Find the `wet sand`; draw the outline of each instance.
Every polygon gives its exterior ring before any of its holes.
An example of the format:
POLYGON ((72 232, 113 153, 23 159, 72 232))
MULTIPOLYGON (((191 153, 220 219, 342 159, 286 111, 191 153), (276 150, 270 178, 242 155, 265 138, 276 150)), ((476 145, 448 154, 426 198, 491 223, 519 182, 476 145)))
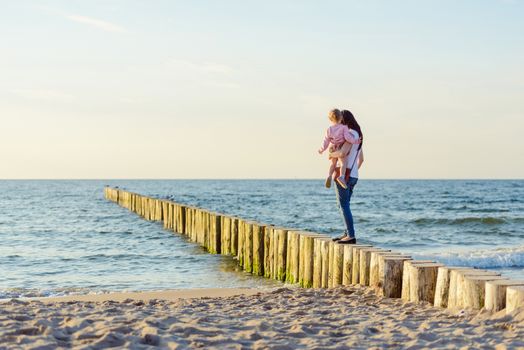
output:
POLYGON ((233 349, 367 349, 392 348, 413 349, 432 348, 513 349, 524 348, 524 310, 511 315, 478 313, 470 314, 465 312, 455 313, 425 305, 406 303, 398 299, 382 299, 367 289, 356 287, 327 290, 284 288, 262 292, 252 289, 230 290, 198 290, 127 293, 81 297, 47 298, 36 300, 13 300, 0 303, 0 349, 18 348, 27 349, 54 349, 58 348, 103 349, 110 347, 141 349, 156 347, 170 349, 200 348, 233 349))

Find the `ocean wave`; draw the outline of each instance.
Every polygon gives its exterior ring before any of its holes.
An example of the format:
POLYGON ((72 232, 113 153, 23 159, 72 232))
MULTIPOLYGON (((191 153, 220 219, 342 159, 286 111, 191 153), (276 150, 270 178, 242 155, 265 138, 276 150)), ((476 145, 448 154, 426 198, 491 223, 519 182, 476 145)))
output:
POLYGON ((481 268, 515 268, 524 267, 524 246, 521 246, 513 248, 501 248, 490 250, 480 250, 465 252, 436 253, 430 254, 413 254, 413 257, 417 259, 428 259, 435 260, 450 266, 463 266, 481 268))
POLYGON ((419 218, 412 221, 414 224, 423 226, 428 225, 461 225, 470 224, 493 225, 499 225, 509 223, 520 223, 524 221, 524 218, 516 218, 494 217, 464 217, 460 218, 419 218))
POLYGON ((47 289, 25 288, 10 288, 6 289, 0 289, 0 300, 10 299, 17 298, 31 298, 52 297, 74 295, 82 295, 91 293, 96 294, 102 293, 107 291, 98 292, 94 292, 93 290, 86 288, 63 288, 47 289))

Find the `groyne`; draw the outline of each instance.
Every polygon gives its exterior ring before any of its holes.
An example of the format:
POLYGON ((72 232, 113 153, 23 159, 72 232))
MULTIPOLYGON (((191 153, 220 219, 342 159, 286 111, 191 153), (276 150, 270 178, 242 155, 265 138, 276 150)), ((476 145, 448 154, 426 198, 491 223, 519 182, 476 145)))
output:
POLYGON ((368 286, 381 296, 415 302, 428 302, 442 308, 479 310, 484 309, 495 312, 505 309, 508 314, 524 305, 524 282, 507 279, 492 271, 456 266, 448 266, 429 260, 415 260, 409 255, 363 244, 345 245, 334 242, 327 235, 255 222, 167 200, 153 198, 117 188, 105 187, 104 192, 105 198, 151 221, 162 221, 165 229, 186 236, 191 241, 200 245, 210 253, 235 257, 244 271, 306 288, 333 288, 341 286, 357 285, 368 286))

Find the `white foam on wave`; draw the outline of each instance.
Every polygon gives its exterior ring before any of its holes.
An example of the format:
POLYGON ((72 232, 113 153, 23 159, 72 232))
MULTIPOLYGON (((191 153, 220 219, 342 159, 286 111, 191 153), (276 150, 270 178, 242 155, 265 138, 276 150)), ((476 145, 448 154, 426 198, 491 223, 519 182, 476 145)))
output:
POLYGON ((482 268, 513 268, 524 267, 524 246, 517 246, 519 247, 507 248, 500 248, 488 250, 480 250, 443 253, 412 254, 415 259, 428 259, 435 260, 450 266, 462 266, 482 268))

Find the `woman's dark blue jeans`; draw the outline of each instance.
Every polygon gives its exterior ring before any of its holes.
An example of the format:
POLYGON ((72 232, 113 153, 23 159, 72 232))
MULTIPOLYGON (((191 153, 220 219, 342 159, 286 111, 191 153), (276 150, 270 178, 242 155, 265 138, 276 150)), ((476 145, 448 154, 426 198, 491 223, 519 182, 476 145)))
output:
POLYGON ((343 217, 346 229, 345 233, 346 232, 350 238, 355 238, 355 232, 353 219, 350 207, 350 202, 353 191, 353 189, 357 183, 358 178, 350 177, 347 183, 347 189, 342 188, 335 180, 336 186, 336 191, 338 203, 339 208, 343 217))

